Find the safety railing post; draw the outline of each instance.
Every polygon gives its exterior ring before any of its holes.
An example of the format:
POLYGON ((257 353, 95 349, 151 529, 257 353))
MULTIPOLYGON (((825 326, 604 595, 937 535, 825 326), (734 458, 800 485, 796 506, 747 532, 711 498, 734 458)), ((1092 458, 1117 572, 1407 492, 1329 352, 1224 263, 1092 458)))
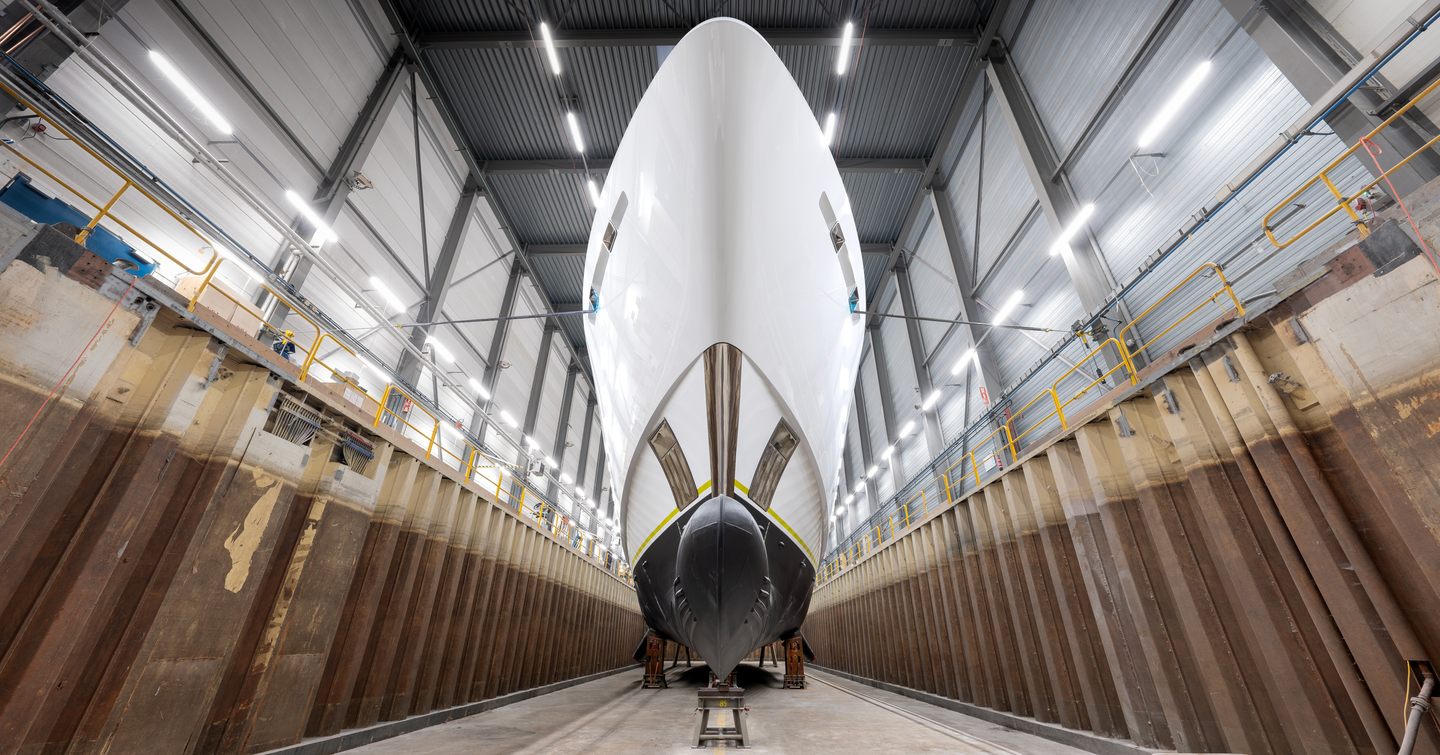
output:
POLYGON ((133 184, 127 179, 118 191, 101 207, 99 211, 75 237, 76 244, 85 245, 87 239, 102 218, 108 216, 114 205, 125 192, 133 184))

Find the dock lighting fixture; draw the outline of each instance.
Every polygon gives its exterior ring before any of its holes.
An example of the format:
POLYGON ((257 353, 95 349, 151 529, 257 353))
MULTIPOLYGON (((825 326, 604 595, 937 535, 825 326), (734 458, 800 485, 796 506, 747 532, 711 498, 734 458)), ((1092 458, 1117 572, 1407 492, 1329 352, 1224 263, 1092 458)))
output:
POLYGON ((560 476, 560 483, 568 485, 571 481, 571 476, 567 473, 565 473, 560 476))
POLYGON ((906 437, 914 430, 915 424, 913 420, 909 420, 899 429, 898 438, 902 439, 906 437))
POLYGON ((572 140, 573 145, 577 153, 583 155, 585 152, 585 144, 580 129, 578 118, 573 111, 566 112, 566 119, 572 140))
POLYGON ((878 465, 872 465, 867 471, 867 476, 873 477, 878 473, 879 469, 878 465))
POLYGON ((491 397, 490 392, 477 380, 471 377, 468 382, 471 388, 474 390, 481 400, 488 401, 491 397))
POLYGON ((435 336, 431 335, 426 337, 425 344, 431 348, 432 352, 438 355, 446 362, 452 364, 455 362, 455 357, 449 348, 435 336))
POLYGON ((161 53, 151 49, 148 53, 150 60, 191 105, 195 107, 216 130, 227 136, 233 135, 233 127, 204 95, 161 53))
POLYGON ((836 113, 832 111, 826 117, 824 124, 822 138, 822 142, 827 148, 832 144, 835 132, 837 117, 836 113))
POLYGON ((533 438, 527 435, 522 436, 524 444, 528 447, 532 449, 538 450, 539 446, 538 442, 533 438))
POLYGON ((857 480, 853 489, 857 494, 864 489, 864 479, 862 478, 857 480))
POLYGON ((376 276, 369 276, 369 283, 372 289, 379 293, 381 297, 394 313, 401 313, 406 310, 406 306, 385 283, 376 276))
POLYGON ((1000 325, 1012 315, 1023 299, 1024 294, 1023 290, 1016 289, 1001 307, 992 321, 992 325, 1000 325))
POLYGON ((1193 96, 1210 72, 1212 64, 1209 59, 1199 64, 1174 91, 1141 133, 1137 141, 1137 146, 1143 149, 1151 146, 1174 119, 1187 101, 1193 96))
POLYGON ((328 241, 337 241, 338 237, 325 221, 320 217, 303 197, 293 190, 287 189, 285 195, 287 200, 314 229, 310 244, 314 245, 328 241))
POLYGON ((850 51, 853 39, 853 22, 846 22, 843 28, 840 44, 837 56, 836 67, 835 71, 837 76, 843 76, 846 72, 848 68, 850 56, 850 51))
POLYGON ((848 494, 844 500, 845 505, 850 505, 854 502, 854 498, 855 498, 854 494, 848 494))
POLYGON ((886 447, 881 455, 883 459, 889 459, 893 454, 895 450, 895 446, 893 444, 886 447))
POLYGON ((1067 225, 1063 229, 1050 248, 1049 255, 1055 256, 1069 249, 1070 242, 1078 235, 1095 211, 1095 205, 1087 203, 1078 210, 1067 225))
POLYGON ((518 423, 512 415, 503 409, 499 413, 499 417, 504 424, 514 429, 519 427, 518 423))
POLYGON ((587 180, 587 189, 593 207, 598 209, 601 197, 599 188, 596 182, 592 177, 587 180))
POLYGON ((561 67, 558 55, 548 23, 542 21, 539 26, 540 33, 548 62, 552 73, 556 76, 561 76, 561 67))
POLYGON ((976 349, 972 347, 966 350, 957 361, 952 368, 952 375, 957 375, 961 373, 972 360, 976 358, 977 354, 976 349))
POLYGON ((930 411, 936 404, 941 397, 941 393, 939 389, 934 389, 923 401, 921 407, 922 411, 930 411))
POLYGON ((552 457, 546 457, 545 460, 546 465, 552 469, 558 468, 558 462, 552 457))

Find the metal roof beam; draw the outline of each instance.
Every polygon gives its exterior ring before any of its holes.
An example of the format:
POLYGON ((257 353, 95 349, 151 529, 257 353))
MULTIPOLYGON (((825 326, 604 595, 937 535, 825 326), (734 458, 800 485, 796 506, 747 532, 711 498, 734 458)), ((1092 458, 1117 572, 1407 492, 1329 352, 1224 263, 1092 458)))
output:
MULTIPOLYGON (((646 47, 675 45, 691 29, 635 29, 581 30, 558 28, 551 33, 556 47, 646 47)), ((512 30, 476 30, 452 32, 421 32, 416 41, 420 49, 535 48, 542 44, 531 29, 512 30)), ((870 28, 854 40, 856 45, 875 46, 947 47, 975 45, 979 35, 975 29, 896 29, 870 28)), ((820 28, 764 28, 756 29, 773 45, 804 46, 840 46, 841 36, 839 27, 820 28)))
MULTIPOLYGON (((526 253, 528 257, 533 258, 552 256, 582 256, 586 253, 587 245, 582 243, 573 244, 534 244, 526 245, 526 253)), ((862 244, 862 254, 875 255, 890 255, 892 245, 878 243, 862 244)), ((573 304, 579 308, 580 302, 558 302, 553 302, 558 311, 567 311, 571 308, 566 305, 573 304)))
MULTIPOLYGON (((988 61, 986 74, 1019 153, 1027 175, 1053 232, 1058 234, 1084 203, 1076 194, 1065 173, 1058 170, 1059 161, 1052 142, 1020 76, 1007 54, 1003 51, 988 61), (1058 172, 1058 180, 1051 180, 1058 172)), ((1104 309, 1115 286, 1114 278, 1093 235, 1087 229, 1070 242, 1073 253, 1060 255, 1084 309, 1093 314, 1104 309)))
MULTIPOLYGON (((975 287, 970 279, 969 260, 975 251, 966 251, 960 225, 949 197, 949 189, 933 189, 931 196, 932 210, 938 218, 955 274, 960 308, 958 320, 977 321, 981 318, 974 297, 975 287)), ((993 345, 981 341, 973 326, 958 326, 967 335, 971 348, 975 349, 975 357, 981 380, 988 400, 996 400, 1001 396, 998 367, 992 352, 993 345)), ((968 371, 968 364, 963 371, 968 371)))
MULTIPOLYGON (((896 396, 888 374, 888 358, 886 354, 883 336, 880 329, 880 320, 875 319, 866 327, 871 343, 871 354, 876 367, 882 414, 887 445, 892 446, 897 445, 897 417, 896 396)), ((893 488, 898 491, 902 484, 910 478, 906 475, 897 449, 889 458, 890 473, 892 474, 893 488)), ((872 466, 879 462, 871 460, 872 466)), ((877 511, 879 502, 875 502, 877 511)))
POLYGON ((945 448, 938 416, 939 402, 929 408, 924 408, 924 402, 935 389, 925 356, 926 352, 920 322, 914 318, 919 314, 915 301, 907 262, 896 266, 895 273, 907 330, 907 340, 920 394, 923 429, 929 457, 935 459, 945 448))
MULTIPOLYGON (((1238 22, 1292 85, 1313 105, 1332 95, 1330 89, 1361 61, 1361 56, 1307 3, 1294 0, 1271 0, 1258 4, 1248 0, 1221 0, 1221 4, 1238 22)), ((1346 144, 1354 144, 1380 124, 1384 117, 1374 114, 1385 105, 1384 97, 1372 87, 1362 87, 1326 117, 1326 122, 1346 144)), ((1424 145, 1435 127, 1417 108, 1398 119, 1371 140, 1379 144, 1383 165, 1388 168, 1424 145)), ((1427 149, 1407 165, 1391 174, 1391 180, 1400 194, 1408 194, 1440 174, 1440 156, 1427 149)), ((1374 165, 1362 160, 1366 170, 1375 175, 1374 165)), ((1378 76, 1376 82, 1386 89, 1393 89, 1378 76)))
MULTIPOLYGON (((488 176, 481 161, 476 157, 454 111, 449 98, 431 67, 421 56, 414 32, 407 27, 397 0, 379 0, 382 10, 399 39, 400 47, 411 61, 416 64, 420 77, 443 121, 447 131, 455 144, 460 145, 460 152, 472 175, 478 176, 482 187, 511 247, 515 253, 515 263, 523 269, 528 269, 529 263, 523 245, 513 232, 514 225, 502 203, 488 185, 488 176)), ((546 292, 537 285, 537 290, 544 308, 551 312, 556 311, 546 292)), ((568 336, 562 336, 570 344, 572 354, 580 351, 580 345, 569 341, 568 336)), ((487 387, 493 387, 487 380, 487 387)))
MULTIPOLYGON (((522 428, 523 433, 528 437, 534 435, 546 374, 549 359, 552 351, 551 346, 554 334, 560 327, 554 323, 547 321, 543 329, 535 371, 532 378, 531 388, 522 428)), ((521 453, 528 453, 523 448, 521 453)))
MULTIPOLYGON (((481 167, 487 175, 526 174, 591 173, 608 171, 612 162, 611 158, 591 157, 582 164, 577 158, 564 157, 560 158, 547 158, 485 161, 481 167)), ((836 159, 836 165, 842 171, 856 173, 891 172, 923 172, 927 161, 919 158, 884 158, 842 157, 836 159)))
POLYGON ((485 441, 485 432, 488 428, 488 414, 494 405, 497 388, 499 364, 502 360, 510 324, 510 318, 513 314, 519 286, 524 270, 523 266, 517 261, 512 261, 498 316, 494 329, 481 382, 490 398, 483 400, 472 416, 470 425, 477 439, 483 445, 485 441))
MULTIPOLYGON (((391 111, 402 88, 399 83, 406 62, 401 50, 397 48, 372 87, 366 100, 322 178, 313 196, 312 205, 327 225, 333 225, 344 206, 352 188, 349 178, 353 171, 366 160, 378 141, 385 118, 391 111)), ((302 287, 315 262, 309 255, 300 255, 283 243, 270 264, 273 269, 282 270, 292 257, 297 257, 286 278, 297 291, 302 287)), ((282 323, 289 313, 289 307, 277 300, 271 320, 282 323)), ((309 223, 298 215, 291 225, 304 236, 314 232, 309 223)), ((261 303, 267 296, 262 293, 260 297, 261 303)))
MULTIPOLYGON (((427 339, 432 331, 432 324, 441 312, 453 278, 459 251, 469 225, 469 221, 480 192, 478 185, 471 176, 467 181, 452 213, 441 248, 427 284, 424 298, 417 313, 416 322, 422 325, 411 330, 411 343, 419 350, 423 350, 427 339)), ((396 372, 403 382, 414 385, 420 374, 421 364, 413 352, 404 351, 396 372)), ((439 363, 432 354, 432 361, 439 363)))

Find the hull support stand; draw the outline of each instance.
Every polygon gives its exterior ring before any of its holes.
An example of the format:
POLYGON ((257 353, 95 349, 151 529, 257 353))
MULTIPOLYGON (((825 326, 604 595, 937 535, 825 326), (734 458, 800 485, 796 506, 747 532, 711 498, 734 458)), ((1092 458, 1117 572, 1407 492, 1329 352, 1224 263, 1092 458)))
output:
POLYGON ((750 709, 744 704, 744 689, 733 684, 733 672, 721 683, 712 672, 709 685, 698 690, 698 699, 696 711, 698 717, 695 735, 696 749, 722 745, 748 747, 745 720, 750 709))
POLYGON ((665 640, 653 632, 647 635, 645 642, 645 670, 642 685, 642 689, 649 689, 668 688, 664 667, 665 655, 665 640))
POLYGON ((783 680, 783 689, 805 689, 807 685, 805 680, 803 641, 798 635, 784 640, 785 664, 785 674, 783 680))

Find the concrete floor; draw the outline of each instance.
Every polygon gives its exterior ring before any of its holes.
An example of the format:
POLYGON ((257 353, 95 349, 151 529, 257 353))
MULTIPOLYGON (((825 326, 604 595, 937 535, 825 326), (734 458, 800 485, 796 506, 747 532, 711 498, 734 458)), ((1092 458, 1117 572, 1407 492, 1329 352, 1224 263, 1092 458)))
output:
MULTIPOLYGON (((353 750, 366 755, 435 755, 496 753, 691 753, 696 688, 704 684, 706 671, 698 665, 688 671, 682 666, 669 672, 670 689, 639 690, 641 671, 637 669, 353 750)), ((737 673, 737 681, 746 688, 752 753, 819 753, 876 752, 1068 755, 1079 750, 820 672, 811 672, 811 688, 799 692, 780 689, 780 669, 746 664, 737 673)))

